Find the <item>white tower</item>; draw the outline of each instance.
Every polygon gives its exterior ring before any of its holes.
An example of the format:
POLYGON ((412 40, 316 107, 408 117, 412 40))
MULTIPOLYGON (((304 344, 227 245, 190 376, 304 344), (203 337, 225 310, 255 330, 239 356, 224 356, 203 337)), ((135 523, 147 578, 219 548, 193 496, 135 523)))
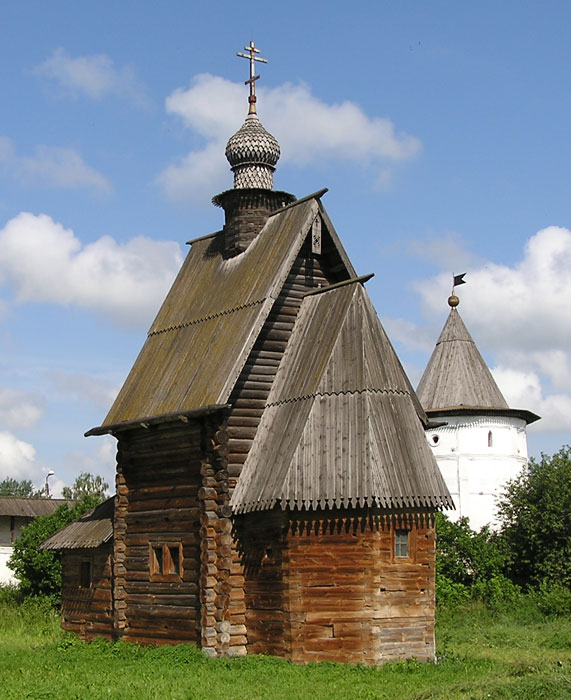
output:
POLYGON ((448 301, 451 311, 417 389, 418 398, 434 426, 427 430, 426 435, 456 506, 456 511, 449 514, 452 520, 468 516, 471 528, 478 530, 486 524, 495 525, 495 502, 504 483, 518 474, 527 461, 526 425, 539 419, 537 415, 525 410, 510 409, 457 311, 459 298, 453 294, 448 301))

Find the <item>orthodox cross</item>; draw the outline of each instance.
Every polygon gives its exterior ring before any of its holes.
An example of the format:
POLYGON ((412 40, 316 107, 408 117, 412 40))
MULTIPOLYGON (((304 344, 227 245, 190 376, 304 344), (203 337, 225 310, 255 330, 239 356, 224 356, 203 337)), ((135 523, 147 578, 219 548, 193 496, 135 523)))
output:
POLYGON ((267 59, 255 55, 261 51, 254 46, 254 41, 250 41, 249 46, 244 47, 245 51, 248 51, 248 53, 237 52, 237 56, 245 58, 250 61, 250 78, 244 82, 250 85, 249 106, 249 114, 256 114, 256 108, 255 81, 259 79, 260 75, 255 75, 255 62, 268 63, 267 59))

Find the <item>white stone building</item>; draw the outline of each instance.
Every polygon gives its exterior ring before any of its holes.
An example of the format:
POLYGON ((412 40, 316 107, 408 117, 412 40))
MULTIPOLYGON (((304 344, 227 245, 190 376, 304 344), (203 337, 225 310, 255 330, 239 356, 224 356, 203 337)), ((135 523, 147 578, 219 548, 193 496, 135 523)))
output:
POLYGON ((8 566, 8 562, 12 554, 14 542, 20 537, 22 528, 38 516, 50 514, 63 504, 73 505, 73 501, 61 499, 0 497, 0 585, 17 583, 12 571, 8 566))
POLYGON ((516 476, 528 460, 526 426, 540 417, 526 410, 510 409, 456 309, 460 300, 453 294, 448 300, 451 310, 417 390, 418 398, 434 426, 425 432, 457 509, 448 514, 453 521, 468 516, 472 528, 478 530, 486 524, 495 525, 496 499, 506 481, 516 476))

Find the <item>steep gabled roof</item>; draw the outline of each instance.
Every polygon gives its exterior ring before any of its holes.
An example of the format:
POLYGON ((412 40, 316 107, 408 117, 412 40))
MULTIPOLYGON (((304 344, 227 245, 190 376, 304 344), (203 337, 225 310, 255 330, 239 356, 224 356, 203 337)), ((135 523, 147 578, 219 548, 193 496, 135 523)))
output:
POLYGON ((235 513, 268 509, 279 503, 282 508, 318 508, 354 506, 406 507, 410 506, 451 507, 451 499, 426 440, 419 416, 422 409, 362 285, 355 282, 306 296, 272 388, 255 438, 231 501, 235 513))
POLYGON ((461 407, 510 410, 493 377, 462 320, 456 308, 452 308, 438 340, 436 346, 418 386, 417 395, 424 409, 428 411, 461 407))
POLYGON ((235 257, 225 258, 220 245, 220 234, 200 239, 194 243, 150 330, 146 341, 131 371, 104 422, 103 427, 134 420, 183 412, 226 403, 239 374, 319 210, 317 198, 307 198, 269 217, 262 230, 245 252, 235 257))
POLYGON ((115 498, 111 497, 91 511, 85 514, 62 529, 41 543, 40 548, 44 550, 81 549, 88 549, 95 548, 111 540, 113 536, 113 519, 115 498))

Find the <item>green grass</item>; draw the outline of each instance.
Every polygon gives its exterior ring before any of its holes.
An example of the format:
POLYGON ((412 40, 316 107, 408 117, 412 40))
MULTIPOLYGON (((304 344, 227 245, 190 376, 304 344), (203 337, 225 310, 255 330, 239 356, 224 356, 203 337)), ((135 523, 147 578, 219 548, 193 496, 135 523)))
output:
POLYGON ((268 657, 251 657, 233 660, 210 660, 195 648, 188 646, 145 648, 124 643, 95 642, 87 644, 60 630, 57 616, 41 605, 0 602, 0 694, 3 700, 45 699, 64 700, 151 700, 188 700, 249 698, 310 700, 358 698, 362 700, 477 700, 489 698, 496 700, 569 700, 571 696, 571 617, 550 618, 529 610, 495 615, 479 606, 442 615, 438 625, 438 663, 403 662, 378 668, 353 667, 336 664, 314 664, 299 666, 268 657))

